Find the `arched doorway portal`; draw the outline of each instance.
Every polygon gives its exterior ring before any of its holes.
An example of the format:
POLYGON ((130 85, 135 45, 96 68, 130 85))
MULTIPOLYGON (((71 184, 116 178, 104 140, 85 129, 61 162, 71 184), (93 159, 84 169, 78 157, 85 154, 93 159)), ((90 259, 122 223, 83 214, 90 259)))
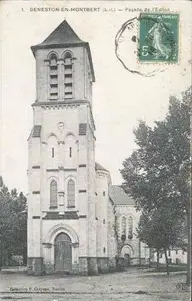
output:
POLYGON ((71 272, 72 268, 72 242, 70 237, 65 233, 61 233, 56 236, 54 246, 55 244, 55 271, 60 272, 71 272))
POLYGON ((131 259, 133 256, 133 251, 132 247, 128 245, 124 245, 121 251, 121 255, 124 259, 124 266, 127 267, 131 264, 131 259))

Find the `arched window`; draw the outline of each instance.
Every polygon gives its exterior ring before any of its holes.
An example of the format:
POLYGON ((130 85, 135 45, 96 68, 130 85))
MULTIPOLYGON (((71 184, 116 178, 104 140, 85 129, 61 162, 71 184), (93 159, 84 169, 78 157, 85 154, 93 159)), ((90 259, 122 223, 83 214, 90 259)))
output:
POLYGON ((128 221, 128 238, 131 239, 132 239, 133 235, 133 220, 131 216, 129 216, 128 221))
POLYGON ((49 69, 50 83, 49 81, 50 87, 50 99, 53 100, 58 99, 58 71, 57 58, 56 54, 51 54, 49 64, 49 69))
POLYGON ((68 207, 75 207, 75 182, 73 180, 69 180, 67 187, 67 197, 68 207))
POLYGON ((57 182, 54 180, 52 180, 50 184, 50 207, 57 207, 57 182))
POLYGON ((122 235, 126 235, 126 219, 123 215, 121 225, 122 232, 122 235))
POLYGON ((71 99, 73 96, 73 75, 72 60, 72 56, 70 52, 68 52, 65 54, 64 61, 64 98, 67 99, 71 99))

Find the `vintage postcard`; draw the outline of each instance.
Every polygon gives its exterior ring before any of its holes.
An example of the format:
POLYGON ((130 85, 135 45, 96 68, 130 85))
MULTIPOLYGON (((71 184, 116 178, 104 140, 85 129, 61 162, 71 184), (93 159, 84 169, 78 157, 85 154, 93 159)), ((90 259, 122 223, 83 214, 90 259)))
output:
POLYGON ((190 139, 192 39, 191 1, 26 1, 0 1, 1 74, 0 189, 0 300, 31 300, 36 301, 85 300, 140 300, 144 301, 189 300, 191 287, 191 214, 190 191, 190 139))

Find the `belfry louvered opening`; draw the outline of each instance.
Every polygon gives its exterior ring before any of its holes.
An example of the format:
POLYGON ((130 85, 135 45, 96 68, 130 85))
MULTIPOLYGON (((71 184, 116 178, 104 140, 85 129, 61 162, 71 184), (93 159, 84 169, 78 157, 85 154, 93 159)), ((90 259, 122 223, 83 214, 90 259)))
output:
POLYGON ((69 99, 73 98, 73 71, 72 56, 70 52, 68 52, 65 54, 64 61, 64 97, 65 99, 69 99))
POLYGON ((50 98, 51 100, 55 100, 58 99, 58 69, 57 58, 56 54, 51 54, 50 59, 49 66, 50 84, 50 98))

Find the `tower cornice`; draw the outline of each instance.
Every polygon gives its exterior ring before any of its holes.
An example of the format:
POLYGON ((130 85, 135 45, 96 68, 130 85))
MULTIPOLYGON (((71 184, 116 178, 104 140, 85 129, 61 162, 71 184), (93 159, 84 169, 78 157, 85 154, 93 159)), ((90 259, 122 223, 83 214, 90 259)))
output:
POLYGON ((37 101, 32 104, 32 107, 39 106, 58 106, 62 105, 65 106, 65 105, 67 106, 72 105, 70 106, 85 104, 89 105, 91 108, 89 101, 85 100, 73 100, 69 99, 71 100, 59 101, 48 101, 44 102, 40 101, 37 101))
POLYGON ((47 108, 54 107, 58 108, 67 107, 74 107, 79 106, 83 104, 88 106, 90 110, 90 116, 91 120, 94 130, 96 129, 93 116, 92 109, 90 102, 86 100, 73 100, 75 101, 69 100, 70 101, 64 100, 66 101, 57 101, 51 102, 49 101, 45 102, 41 102, 37 101, 31 105, 33 106, 31 107, 38 107, 47 108))

